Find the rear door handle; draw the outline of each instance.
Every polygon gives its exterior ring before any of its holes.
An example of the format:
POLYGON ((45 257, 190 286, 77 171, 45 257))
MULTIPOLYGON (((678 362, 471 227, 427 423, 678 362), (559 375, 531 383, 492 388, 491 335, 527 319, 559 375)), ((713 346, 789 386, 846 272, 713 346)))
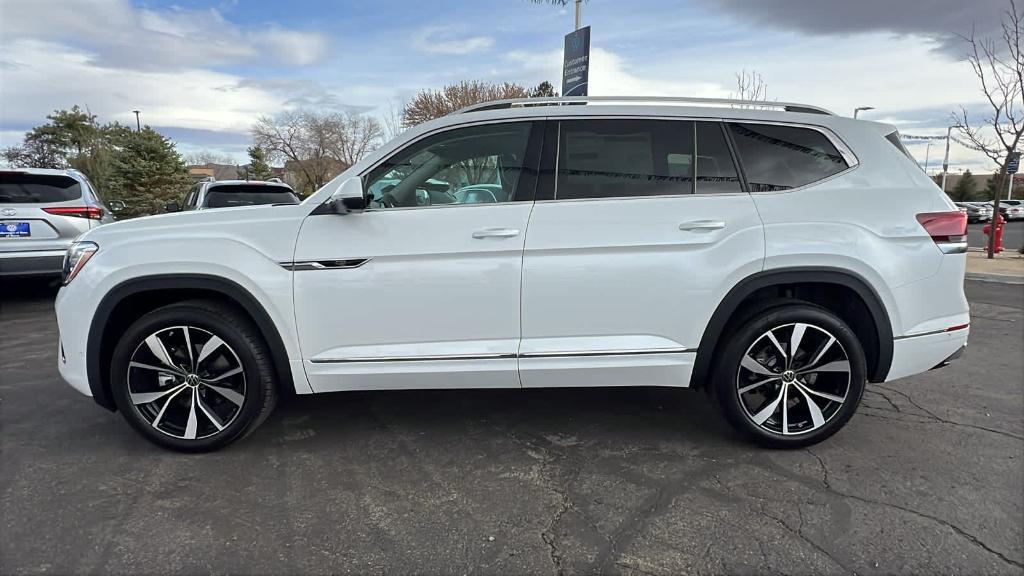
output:
POLYGON ((684 231, 715 230, 724 229, 726 226, 726 222, 718 220, 696 220, 681 223, 679 226, 679 230, 684 231))
POLYGON ((497 238, 511 238, 519 235, 520 231, 516 229, 502 228, 490 228, 475 231, 472 235, 474 239, 497 238))

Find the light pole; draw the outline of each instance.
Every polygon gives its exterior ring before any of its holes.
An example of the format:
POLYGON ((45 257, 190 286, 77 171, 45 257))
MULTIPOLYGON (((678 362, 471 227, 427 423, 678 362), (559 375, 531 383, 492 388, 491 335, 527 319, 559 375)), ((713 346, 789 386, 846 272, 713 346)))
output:
POLYGON ((133 110, 134 115, 135 113, 137 124, 137 132, 141 132, 140 117, 140 110, 133 110))
POLYGON ((582 0, 575 0, 575 29, 578 30, 581 28, 581 10, 582 0))
POLYGON ((874 108, 875 107, 868 106, 864 106, 862 107, 858 107, 854 109, 854 111, 853 118, 857 119, 859 111, 864 111, 873 110, 874 108))
POLYGON ((929 160, 930 152, 930 148, 933 142, 929 141, 927 142, 926 151, 926 159, 925 168, 926 175, 928 174, 929 160))
POLYGON ((950 149, 951 133, 953 126, 947 127, 947 133, 945 147, 945 153, 943 163, 943 168, 941 184, 941 188, 944 193, 946 190, 946 181, 948 170, 949 153, 950 149))

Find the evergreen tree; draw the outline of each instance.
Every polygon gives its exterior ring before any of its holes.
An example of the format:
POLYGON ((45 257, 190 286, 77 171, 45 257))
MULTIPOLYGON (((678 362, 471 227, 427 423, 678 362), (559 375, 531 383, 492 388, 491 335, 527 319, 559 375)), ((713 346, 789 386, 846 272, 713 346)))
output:
POLYGON ((949 194, 952 200, 959 202, 973 201, 976 197, 976 183, 970 170, 966 170, 962 175, 954 188, 949 194))
POLYGON ((267 180, 273 176, 272 169, 266 160, 266 153, 260 146, 250 146, 247 150, 250 161, 248 166, 243 169, 243 177, 248 180, 258 180, 263 181, 267 180))
POLYGON ((559 95, 554 89, 551 83, 547 81, 543 81, 530 92, 530 97, 538 98, 539 97, 556 97, 559 95))
POLYGON ((120 132, 117 138, 117 145, 111 156, 109 189, 106 196, 124 201, 127 207, 118 217, 129 217, 162 213, 167 202, 181 199, 191 182, 183 161, 171 141, 147 126, 142 131, 134 132, 129 130, 120 132))

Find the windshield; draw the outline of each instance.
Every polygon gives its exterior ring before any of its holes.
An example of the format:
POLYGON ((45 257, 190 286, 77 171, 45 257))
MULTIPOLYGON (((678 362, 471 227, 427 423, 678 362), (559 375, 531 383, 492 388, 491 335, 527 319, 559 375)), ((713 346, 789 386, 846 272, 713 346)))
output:
POLYGON ((298 204, 299 200, 293 191, 282 186, 271 186, 256 184, 250 185, 236 185, 211 187, 207 193, 203 206, 210 208, 273 204, 298 204))
POLYGON ((0 172, 0 203, 44 203, 63 202, 81 198, 82 194, 79 182, 69 176, 55 175, 41 175, 12 172, 0 172))

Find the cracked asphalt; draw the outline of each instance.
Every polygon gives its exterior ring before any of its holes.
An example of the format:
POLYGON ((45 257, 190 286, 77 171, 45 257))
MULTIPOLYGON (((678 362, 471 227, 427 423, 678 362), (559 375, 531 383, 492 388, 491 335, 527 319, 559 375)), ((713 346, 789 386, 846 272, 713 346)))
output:
POLYGON ((869 389, 860 410, 843 432, 806 451, 768 451, 745 443, 725 425, 704 393, 686 390, 629 389, 348 393, 290 399, 254 435, 224 451, 200 456, 164 452, 135 435, 121 420, 63 384, 56 371, 52 291, 40 286, 0 288, 0 573, 153 573, 554 574, 559 573, 1024 574, 1024 288, 968 281, 973 318, 970 350, 951 367, 869 389))

